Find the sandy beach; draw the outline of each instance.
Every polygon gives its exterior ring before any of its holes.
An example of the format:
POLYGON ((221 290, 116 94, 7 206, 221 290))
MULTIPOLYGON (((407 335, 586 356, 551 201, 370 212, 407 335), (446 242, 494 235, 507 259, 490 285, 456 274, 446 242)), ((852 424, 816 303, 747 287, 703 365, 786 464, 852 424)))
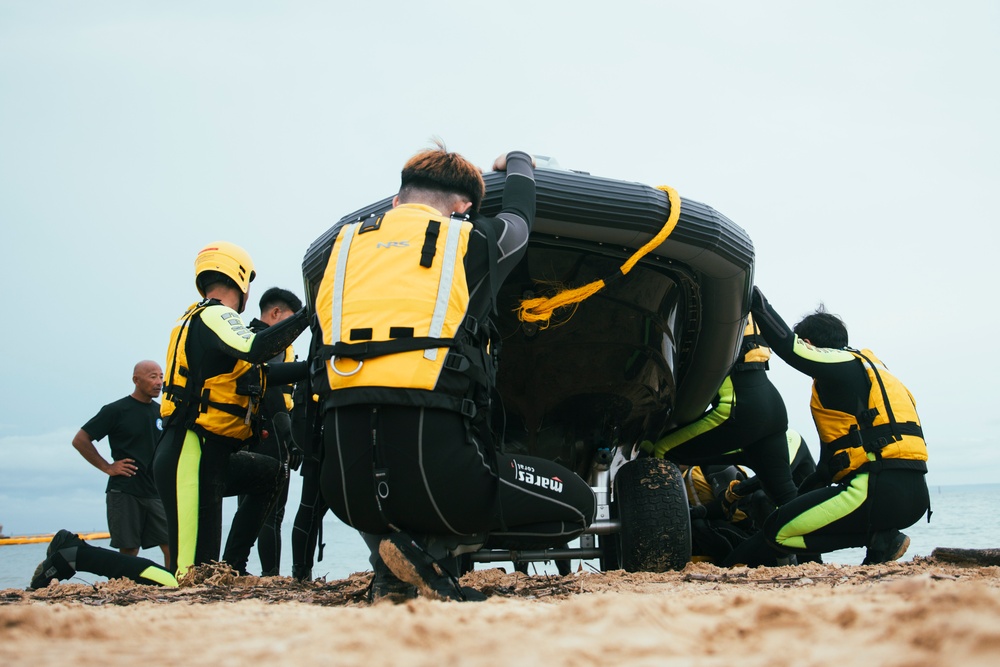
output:
POLYGON ((253 664, 339 665, 510 665, 672 664, 781 667, 787 665, 995 665, 1000 656, 1000 567, 953 563, 930 557, 875 566, 805 564, 795 567, 724 570, 708 564, 689 564, 684 571, 666 573, 576 572, 564 577, 511 575, 499 569, 476 570, 461 580, 490 596, 482 604, 417 600, 369 605, 364 596, 371 573, 358 573, 344 580, 299 584, 288 578, 235 577, 207 569, 196 583, 175 590, 141 586, 121 580, 91 585, 64 583, 33 592, 16 589, 0 590, 0 644, 7 665, 108 665, 173 664, 222 666, 253 664))

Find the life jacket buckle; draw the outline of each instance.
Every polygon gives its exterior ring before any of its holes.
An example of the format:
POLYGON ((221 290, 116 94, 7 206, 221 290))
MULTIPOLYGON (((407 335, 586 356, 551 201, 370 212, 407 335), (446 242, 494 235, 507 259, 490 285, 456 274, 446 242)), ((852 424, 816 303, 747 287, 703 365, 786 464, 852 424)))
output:
POLYGON ((467 332, 473 337, 477 336, 479 332, 480 327, 479 323, 477 319, 471 316, 467 316, 463 325, 467 332))
POLYGON ((453 353, 447 355, 444 365, 444 367, 450 370, 453 370, 460 373, 466 371, 470 366, 470 362, 466 356, 453 353))
POLYGON ((358 234, 364 233, 372 231, 376 231, 380 228, 383 218, 381 215, 376 217, 374 213, 365 218, 358 221, 362 223, 360 224, 358 234))
POLYGON ((830 472, 834 475, 846 469, 850 466, 850 454, 846 451, 842 451, 831 457, 829 468, 830 472))
POLYGON ((331 369, 338 375, 342 377, 349 377, 354 375, 360 371, 364 364, 364 360, 357 360, 357 367, 348 372, 341 371, 337 366, 337 361, 340 357, 333 355, 330 360, 331 369))
POLYGON ((863 420, 869 424, 873 423, 875 418, 881 413, 877 407, 873 407, 865 410, 859 416, 859 421, 863 420))
POLYGON ((470 419, 476 418, 477 410, 476 403, 471 399, 463 399, 461 406, 461 414, 466 417, 470 419))
POLYGON ((877 439, 869 442, 864 445, 865 451, 877 454, 892 441, 886 437, 881 437, 877 439))

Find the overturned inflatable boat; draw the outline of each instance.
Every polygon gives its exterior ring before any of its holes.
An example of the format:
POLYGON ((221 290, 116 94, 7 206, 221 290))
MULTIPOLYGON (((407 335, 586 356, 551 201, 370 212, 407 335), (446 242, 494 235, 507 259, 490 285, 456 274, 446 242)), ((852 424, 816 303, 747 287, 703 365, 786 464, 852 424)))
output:
MULTIPOLYGON (((599 519, 577 549, 476 554, 472 560, 528 560, 572 557, 601 559, 604 569, 657 570, 681 568, 690 556, 690 533, 686 499, 676 466, 660 460, 636 459, 619 468, 611 463, 632 460, 636 443, 657 437, 667 427, 695 420, 710 403, 736 357, 749 304, 753 273, 753 246, 745 231, 709 206, 682 198, 679 217, 665 240, 646 254, 623 276, 619 270, 624 262, 663 230, 672 210, 667 193, 651 186, 546 167, 543 160, 536 172, 537 212, 526 255, 500 288, 495 326, 502 344, 496 428, 505 451, 527 453, 559 461, 591 482, 599 499, 599 519), (517 312, 522 300, 562 288, 579 286, 604 278, 608 284, 594 295, 555 314, 548 326, 519 320, 517 312)), ((322 277, 333 238, 333 227, 311 245, 304 258, 303 271, 310 304, 322 277)), ((481 209, 486 216, 499 213, 504 174, 485 174, 487 190, 481 209)), ((391 207, 391 196, 344 217, 344 221, 382 212, 391 207)))

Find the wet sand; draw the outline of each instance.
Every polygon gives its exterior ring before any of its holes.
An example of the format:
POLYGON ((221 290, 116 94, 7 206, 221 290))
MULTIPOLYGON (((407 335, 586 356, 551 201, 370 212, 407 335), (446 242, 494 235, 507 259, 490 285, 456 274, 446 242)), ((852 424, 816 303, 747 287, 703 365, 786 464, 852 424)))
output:
POLYGON ((658 665, 753 666, 854 665, 995 665, 1000 659, 1000 567, 954 564, 929 558, 874 566, 806 564, 795 567, 724 570, 708 564, 689 564, 685 571, 668 573, 576 572, 564 577, 509 575, 498 569, 477 570, 461 580, 490 596, 485 603, 460 603, 425 600, 369 605, 364 596, 371 573, 358 573, 344 580, 299 584, 288 578, 233 577, 222 570, 208 571, 186 588, 162 589, 119 580, 93 585, 62 583, 34 592, 15 589, 0 590, 0 648, 6 665, 140 665, 144 664, 227 665, 658 665))

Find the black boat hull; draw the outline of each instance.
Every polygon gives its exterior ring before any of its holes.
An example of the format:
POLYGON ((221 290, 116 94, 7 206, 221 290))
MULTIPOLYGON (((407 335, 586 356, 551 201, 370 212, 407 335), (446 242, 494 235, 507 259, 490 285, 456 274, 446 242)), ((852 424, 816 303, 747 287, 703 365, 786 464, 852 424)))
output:
MULTIPOLYGON (((496 323, 502 345, 495 424, 505 449, 557 460, 586 477, 597 453, 655 436, 671 425, 694 420, 706 409, 736 356, 749 303, 753 269, 753 245, 744 231, 709 206, 683 198, 679 221, 670 236, 627 275, 575 307, 555 314, 553 324, 546 328, 520 322, 514 312, 522 297, 540 294, 553 285, 574 287, 612 275, 631 254, 656 235, 667 219, 671 207, 665 193, 651 186, 553 169, 537 169, 537 215, 526 256, 501 287, 496 323)), ((314 242, 302 261, 308 300, 312 305, 337 225, 389 209, 390 197, 348 215, 314 242)), ((486 216, 499 212, 504 175, 486 174, 487 191, 481 210, 486 216)))

